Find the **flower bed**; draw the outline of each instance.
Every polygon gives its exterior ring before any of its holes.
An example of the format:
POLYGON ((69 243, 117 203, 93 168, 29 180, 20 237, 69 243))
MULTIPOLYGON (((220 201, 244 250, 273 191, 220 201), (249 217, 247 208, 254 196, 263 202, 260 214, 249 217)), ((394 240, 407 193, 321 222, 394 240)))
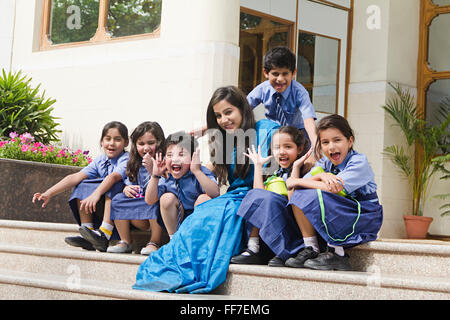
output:
POLYGON ((75 223, 68 204, 68 200, 72 190, 68 190, 54 197, 48 204, 46 208, 41 208, 41 203, 33 204, 32 199, 34 193, 43 192, 69 174, 77 172, 92 161, 87 152, 79 150, 73 151, 67 148, 56 145, 45 145, 38 142, 34 142, 34 138, 29 134, 18 135, 12 132, 8 141, 0 141, 0 204, 0 219, 49 222, 64 223, 75 223))

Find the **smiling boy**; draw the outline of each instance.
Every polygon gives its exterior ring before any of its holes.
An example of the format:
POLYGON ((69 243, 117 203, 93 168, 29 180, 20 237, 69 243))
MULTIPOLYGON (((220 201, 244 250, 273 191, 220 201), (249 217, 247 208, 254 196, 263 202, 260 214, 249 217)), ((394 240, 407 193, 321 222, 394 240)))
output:
POLYGON ((164 160, 159 152, 154 159, 146 155, 143 159, 143 164, 151 174, 151 178, 148 184, 145 195, 145 200, 147 204, 152 205, 159 201, 161 215, 170 238, 171 238, 178 228, 180 223, 192 212, 195 206, 212 198, 219 196, 220 190, 214 173, 207 168, 201 165, 199 153, 198 144, 194 137, 184 132, 180 132, 168 136, 165 142, 166 151, 164 160), (166 178, 162 176, 167 172, 166 178))
POLYGON ((303 131, 313 147, 317 138, 315 121, 317 118, 308 93, 304 87, 298 82, 294 78, 296 74, 296 56, 286 47, 275 47, 266 53, 263 60, 264 68, 263 72, 267 80, 257 86, 248 94, 247 99, 253 109, 262 103, 266 109, 266 117, 271 120, 277 122, 282 126, 291 125, 303 131))

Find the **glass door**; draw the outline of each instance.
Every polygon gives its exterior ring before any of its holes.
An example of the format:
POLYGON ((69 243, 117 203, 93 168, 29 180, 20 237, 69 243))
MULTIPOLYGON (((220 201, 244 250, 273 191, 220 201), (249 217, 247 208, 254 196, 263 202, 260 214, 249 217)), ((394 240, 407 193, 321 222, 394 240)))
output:
POLYGON ((297 63, 297 80, 306 88, 309 93, 319 119, 324 116, 335 113, 345 116, 346 84, 347 44, 349 8, 340 5, 334 6, 332 2, 328 1, 323 2, 316 0, 299 0, 298 12, 297 63))

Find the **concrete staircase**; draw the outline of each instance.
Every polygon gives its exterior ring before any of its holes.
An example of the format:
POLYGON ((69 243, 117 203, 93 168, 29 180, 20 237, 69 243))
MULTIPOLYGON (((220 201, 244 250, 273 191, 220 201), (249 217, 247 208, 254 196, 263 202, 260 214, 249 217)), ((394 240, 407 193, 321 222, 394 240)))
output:
MULTIPOLYGON (((275 268, 264 266, 230 265, 226 282, 210 294, 201 295, 183 294, 155 293, 131 289, 138 267, 147 258, 138 254, 115 254, 87 251, 69 246, 63 241, 64 237, 78 234, 78 226, 69 224, 0 220, 0 299, 123 299, 154 300, 187 300, 294 299, 344 299, 349 300, 360 299, 435 299, 446 300, 450 299, 450 243, 441 241, 379 240, 348 250, 351 257, 351 262, 356 271, 349 272, 319 271, 305 269, 275 268)), ((145 244, 145 235, 137 234, 145 244)))

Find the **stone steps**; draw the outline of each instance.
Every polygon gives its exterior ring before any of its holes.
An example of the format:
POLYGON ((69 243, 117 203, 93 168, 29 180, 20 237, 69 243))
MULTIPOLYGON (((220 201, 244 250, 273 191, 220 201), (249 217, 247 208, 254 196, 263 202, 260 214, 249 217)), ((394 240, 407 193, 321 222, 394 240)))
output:
POLYGON ((62 238, 79 233, 76 225, 6 220, 0 220, 0 299, 7 299, 16 295, 22 299, 100 299, 247 299, 450 299, 450 246, 447 242, 437 241, 417 241, 379 240, 348 250, 355 270, 351 272, 319 271, 305 269, 275 268, 264 266, 230 265, 226 282, 209 295, 190 295, 146 292, 130 289, 134 282, 137 269, 147 257, 137 254, 114 254, 83 250, 66 245, 62 238))

